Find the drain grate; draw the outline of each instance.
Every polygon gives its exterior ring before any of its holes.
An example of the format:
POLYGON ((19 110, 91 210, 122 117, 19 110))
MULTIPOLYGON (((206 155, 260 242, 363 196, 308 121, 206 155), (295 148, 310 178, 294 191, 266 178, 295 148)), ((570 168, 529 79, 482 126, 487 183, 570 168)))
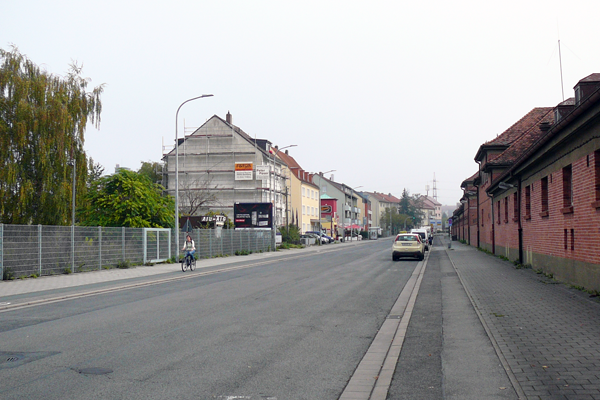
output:
POLYGON ((58 354, 58 352, 0 352, 0 369, 10 368, 14 368, 30 362, 38 360, 53 355, 58 354))

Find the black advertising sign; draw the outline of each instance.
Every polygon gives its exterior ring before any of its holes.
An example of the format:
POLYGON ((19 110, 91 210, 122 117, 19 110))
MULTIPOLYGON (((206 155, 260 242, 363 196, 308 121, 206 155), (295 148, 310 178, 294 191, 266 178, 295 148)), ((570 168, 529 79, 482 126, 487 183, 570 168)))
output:
POLYGON ((234 222, 235 228, 272 228, 273 225, 272 220, 272 215, 273 203, 234 203, 234 222))

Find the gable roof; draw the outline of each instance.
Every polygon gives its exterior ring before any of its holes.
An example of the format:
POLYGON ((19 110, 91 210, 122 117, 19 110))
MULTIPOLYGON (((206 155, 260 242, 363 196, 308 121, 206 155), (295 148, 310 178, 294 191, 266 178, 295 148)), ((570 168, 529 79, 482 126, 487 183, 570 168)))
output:
POLYGON ((298 179, 302 182, 310 185, 314 187, 318 188, 318 185, 314 184, 312 180, 312 175, 309 173, 303 170, 294 158, 286 152, 277 152, 277 158, 281 159, 288 167, 297 179, 298 179))
POLYGON ((552 115, 553 107, 539 107, 533 109, 501 134, 495 138, 481 145, 476 154, 475 159, 477 161, 482 161, 485 154, 491 150, 496 150, 503 151, 507 149, 518 139, 524 134, 532 129, 532 127, 537 126, 541 121, 543 119, 549 115, 552 115))
POLYGON ((528 114, 527 124, 523 123, 521 127, 523 129, 518 137, 515 137, 508 148, 487 163, 491 166, 511 166, 519 156, 529 148, 538 140, 546 134, 550 125, 554 122, 553 108, 543 108, 547 111, 544 113, 540 108, 534 115, 528 114))

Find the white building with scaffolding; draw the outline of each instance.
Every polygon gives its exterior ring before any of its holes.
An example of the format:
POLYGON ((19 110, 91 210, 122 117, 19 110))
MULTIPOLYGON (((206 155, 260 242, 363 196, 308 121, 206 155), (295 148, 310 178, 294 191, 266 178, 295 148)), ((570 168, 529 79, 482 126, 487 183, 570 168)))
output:
POLYGON ((179 208, 181 216, 200 216, 212 211, 218 214, 225 214, 232 220, 234 203, 253 203, 270 202, 274 204, 274 225, 278 227, 287 224, 287 182, 289 172, 284 163, 276 156, 277 148, 273 148, 269 140, 253 138, 232 123, 232 114, 228 113, 225 120, 215 115, 190 134, 178 139, 178 149, 174 148, 163 156, 163 184, 169 194, 175 196, 176 150, 179 154, 179 208))

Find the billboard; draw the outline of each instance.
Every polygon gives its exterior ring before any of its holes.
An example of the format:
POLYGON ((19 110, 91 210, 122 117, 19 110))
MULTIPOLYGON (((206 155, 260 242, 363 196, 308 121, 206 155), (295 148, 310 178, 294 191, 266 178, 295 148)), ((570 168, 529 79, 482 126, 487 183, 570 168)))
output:
POLYGON ((269 180, 270 165, 256 165, 255 170, 256 176, 256 180, 269 180))
POLYGON ((273 203, 234 203, 234 222, 235 228, 272 228, 273 224, 273 220, 272 216, 273 212, 273 203))
POLYGON ((249 162, 248 163, 236 162, 235 165, 235 180, 252 180, 253 178, 253 163, 249 162))

